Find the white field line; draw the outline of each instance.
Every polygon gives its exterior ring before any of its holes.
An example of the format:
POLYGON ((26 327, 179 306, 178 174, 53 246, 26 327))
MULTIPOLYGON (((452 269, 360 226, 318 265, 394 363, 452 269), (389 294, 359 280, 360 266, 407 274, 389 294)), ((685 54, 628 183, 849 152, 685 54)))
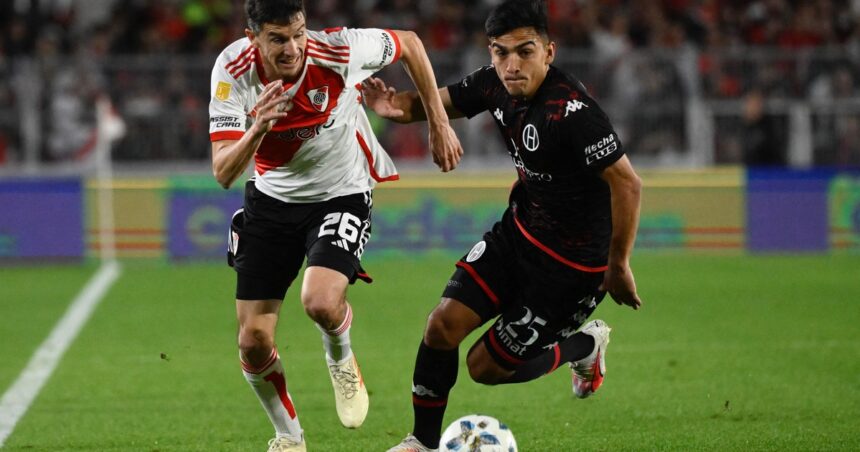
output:
POLYGON ((24 415, 54 370, 67 349, 75 339, 111 286, 121 273, 120 265, 115 261, 109 261, 104 263, 72 302, 64 315, 58 322, 50 334, 34 353, 27 365, 9 389, 5 392, 0 400, 0 449, 13 431, 17 423, 24 415))

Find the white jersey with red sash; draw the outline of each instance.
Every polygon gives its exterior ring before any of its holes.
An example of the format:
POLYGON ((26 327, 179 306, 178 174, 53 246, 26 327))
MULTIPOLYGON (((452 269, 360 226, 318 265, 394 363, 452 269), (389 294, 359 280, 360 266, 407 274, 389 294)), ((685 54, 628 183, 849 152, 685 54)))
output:
MULTIPOLYGON (((255 155, 255 185, 260 191, 285 202, 316 202, 370 190, 379 182, 399 179, 394 165, 374 135, 361 102, 360 83, 375 72, 398 60, 401 52, 400 44, 394 32, 380 29, 344 29, 323 32, 309 31, 303 71, 295 83, 284 85, 292 101, 287 105, 288 117, 281 119, 265 137, 255 155)), ((231 44, 219 56, 212 72, 210 113, 210 141, 238 140, 254 122, 256 100, 267 83, 260 54, 246 37, 231 44)))

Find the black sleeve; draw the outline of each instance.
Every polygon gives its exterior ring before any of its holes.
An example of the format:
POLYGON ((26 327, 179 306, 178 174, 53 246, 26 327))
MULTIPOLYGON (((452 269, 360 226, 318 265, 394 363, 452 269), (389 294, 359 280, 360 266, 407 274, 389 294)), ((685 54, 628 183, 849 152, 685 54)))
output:
POLYGON ((459 82, 448 86, 448 90, 454 107, 469 118, 473 117, 480 113, 489 109, 488 103, 489 83, 492 79, 490 77, 498 78, 492 66, 486 66, 468 75, 459 82))
POLYGON ((593 100, 589 98, 581 104, 569 104, 567 109, 569 112, 563 120, 560 129, 561 143, 571 143, 574 147, 573 151, 582 166, 596 172, 600 171, 616 162, 624 155, 622 144, 617 134, 614 130, 607 116, 593 100))

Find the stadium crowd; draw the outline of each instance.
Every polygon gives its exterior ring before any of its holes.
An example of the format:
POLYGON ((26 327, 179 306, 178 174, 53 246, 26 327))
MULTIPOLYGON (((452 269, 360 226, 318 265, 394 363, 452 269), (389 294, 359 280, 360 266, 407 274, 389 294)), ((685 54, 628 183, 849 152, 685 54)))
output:
MULTIPOLYGON (((560 47, 559 63, 577 73, 617 120, 625 140, 634 143, 630 155, 655 155, 666 149, 684 147, 684 104, 692 98, 735 100, 803 99, 811 102, 860 98, 860 0, 548 0, 551 18, 550 33, 560 47)), ((36 109, 44 112, 43 124, 51 124, 52 132, 42 145, 41 160, 62 160, 85 154, 92 135, 81 132, 80 124, 92 123, 91 100, 100 93, 108 93, 123 116, 136 118, 129 129, 129 139, 161 133, 169 141, 146 150, 118 151, 120 158, 135 160, 149 159, 204 158, 208 155, 205 112, 208 101, 208 74, 217 51, 242 35, 245 25, 243 0, 14 0, 0 19, 0 117, 0 162, 19 159, 22 137, 18 121, 30 101, 19 93, 41 92, 36 109), (167 125, 161 118, 166 114, 179 120, 167 125)), ((452 83, 447 74, 466 73, 487 62, 482 20, 495 0, 319 0, 307 3, 310 29, 338 26, 410 29, 418 32, 435 61, 440 83, 452 83)), ((855 111, 841 122, 827 116, 814 120, 833 131, 815 137, 819 148, 845 147, 815 163, 850 164, 860 160, 858 137, 860 117, 855 111)), ((394 155, 420 157, 425 153, 421 135, 408 126, 385 135, 394 155)), ((740 143, 718 145, 716 163, 736 163, 744 158, 740 143)), ((776 134, 785 132, 785 125, 776 127, 776 134)))
MULTIPOLYGON (((747 45, 776 47, 793 50, 832 45, 846 45, 856 51, 860 41, 860 0, 661 0, 548 0, 553 38, 562 45, 611 52, 615 49, 653 47, 670 49, 689 44, 702 48, 723 48, 747 45)), ((14 0, 12 12, 0 18, 0 56, 31 55, 53 45, 66 54, 83 45, 91 45, 101 52, 121 55, 178 53, 193 54, 212 54, 242 34, 245 24, 241 0, 65 0, 14 0)), ((472 43, 475 34, 482 38, 482 21, 494 0, 322 0, 307 3, 310 27, 317 28, 339 24, 352 27, 374 27, 412 29, 424 37, 426 47, 437 50, 456 49, 472 43)))

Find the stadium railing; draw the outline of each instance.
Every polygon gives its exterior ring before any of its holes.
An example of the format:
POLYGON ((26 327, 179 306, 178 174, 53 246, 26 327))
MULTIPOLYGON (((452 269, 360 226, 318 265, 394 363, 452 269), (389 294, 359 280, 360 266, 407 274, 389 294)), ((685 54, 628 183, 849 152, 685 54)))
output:
MULTIPOLYGON (((559 49, 556 64, 579 77, 611 117, 634 161, 641 166, 693 168, 744 163, 750 151, 746 140, 757 121, 749 116, 750 92, 764 93, 764 116, 776 124, 770 133, 782 137, 774 142, 790 167, 860 164, 860 73, 857 55, 844 49, 817 49, 805 52, 789 52, 777 49, 746 49, 702 52, 689 47, 673 51, 639 50, 614 55, 571 49, 559 49)), ((126 135, 113 150, 113 161, 145 166, 154 162, 207 162, 209 154, 208 127, 209 74, 214 57, 162 56, 109 57, 99 61, 68 59, 42 60, 19 58, 0 66, 0 99, 6 100, 0 108, 0 173, 80 172, 92 154, 95 98, 106 94, 128 126, 126 135)), ((505 162, 503 144, 495 140, 489 115, 481 115, 477 120, 456 122, 470 158, 478 159, 482 168, 488 162, 505 162)), ((378 134, 398 161, 416 164, 427 163, 423 126, 393 126, 377 120, 378 134)), ((465 52, 434 52, 432 56, 440 84, 452 83, 487 61, 485 49, 470 49, 465 52)), ((408 87, 408 79, 399 67, 385 69, 381 75, 396 87, 408 87)))
MULTIPOLYGON (((860 165, 860 88, 856 58, 847 52, 793 53, 768 50, 720 53, 639 51, 612 58, 562 48, 557 65, 580 77, 611 117, 646 185, 638 247, 662 250, 753 252, 860 251, 860 178, 855 168, 860 165), (771 144, 784 154, 787 169, 763 171, 742 168, 753 143, 771 144)), ((217 189, 210 176, 207 105, 212 57, 114 57, 103 61, 17 60, 0 68, 0 125, 0 197, 9 214, 0 225, 0 261, 26 258, 73 259, 119 256, 164 259, 221 258, 226 220, 241 200, 240 192, 217 189), (97 127, 99 117, 114 117, 112 146, 105 148, 97 127)), ((420 174, 433 167, 422 146, 427 132, 420 126, 392 125, 373 119, 379 135, 406 176, 392 190, 382 186, 376 194, 380 211, 375 216, 375 250, 420 251, 438 249, 461 250, 490 225, 501 209, 514 174, 490 117, 455 123, 468 155, 455 179, 420 174)), ((485 49, 467 54, 433 53, 439 84, 452 83, 485 61, 485 49)), ((400 89, 409 85, 401 68, 388 68, 380 75, 400 89)))

